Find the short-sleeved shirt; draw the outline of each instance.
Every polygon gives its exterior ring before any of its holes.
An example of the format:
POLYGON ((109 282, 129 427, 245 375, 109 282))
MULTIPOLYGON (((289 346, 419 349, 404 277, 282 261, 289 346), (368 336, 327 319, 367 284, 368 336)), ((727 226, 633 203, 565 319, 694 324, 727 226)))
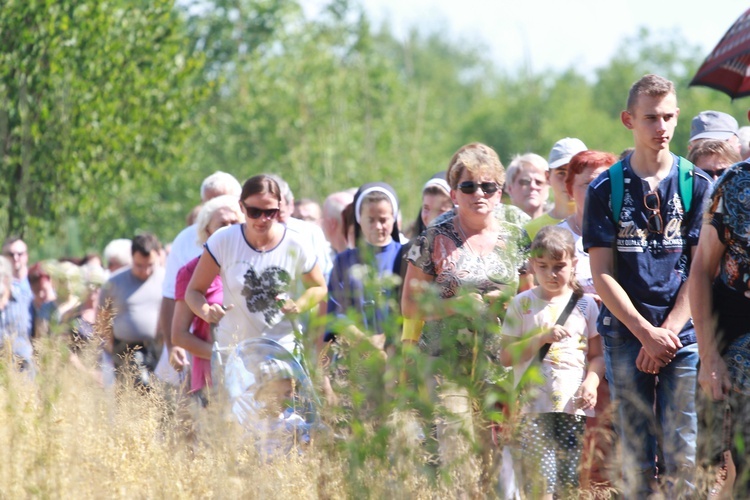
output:
POLYGON ((23 279, 12 279, 12 287, 13 293, 19 302, 28 304, 30 305, 33 300, 34 296, 28 277, 23 279))
MULTIPOLYGON (((593 409, 585 411, 579 408, 574 397, 586 375, 589 340, 597 335, 596 324, 598 313, 598 306, 592 297, 584 295, 577 302, 563 326, 571 334, 568 338, 552 343, 541 365, 544 384, 538 387, 534 387, 530 393, 531 398, 521 411, 525 413, 540 413, 561 412, 580 415, 594 416, 593 409)), ((503 327, 502 336, 521 338, 529 335, 533 335, 552 328, 570 300, 572 292, 550 301, 539 298, 536 288, 519 294, 511 300, 503 327)), ((537 356, 514 368, 516 384, 532 363, 537 356)))
POLYGON ((175 238, 172 243, 171 249, 166 261, 165 270, 165 275, 162 288, 162 293, 164 297, 171 299, 175 299, 175 282, 178 271, 190 261, 195 258, 200 256, 202 252, 202 247, 198 240, 197 225, 193 224, 183 229, 175 238))
POLYGON ((544 227, 554 225, 556 225, 562 221, 562 219, 558 219, 553 217, 547 212, 525 224, 524 228, 527 232, 531 240, 533 240, 538 232, 544 227))
POLYGON ((719 240, 727 247, 721 258, 719 272, 714 284, 714 309, 718 316, 720 335, 720 348, 722 352, 731 341, 750 331, 750 299, 744 295, 750 291, 750 163, 742 162, 731 167, 716 183, 706 210, 706 221, 716 228, 719 240))
POLYGON ((583 241, 582 236, 574 232, 566 219, 559 223, 558 226, 569 231, 573 237, 574 241, 577 263, 575 271, 575 277, 582 287, 584 292, 588 294, 597 294, 595 290, 590 265, 589 254, 583 250, 583 241))
POLYGON ((32 348, 30 340, 31 326, 31 318, 29 305, 24 296, 19 296, 15 289, 12 289, 10 298, 5 307, 0 312, 0 347, 3 347, 6 338, 11 344, 13 353, 30 363, 32 360, 32 348))
POLYGON ((308 238, 307 243, 314 252, 317 259, 317 262, 325 279, 328 280, 333 265, 331 258, 330 246, 321 227, 314 223, 293 217, 289 217, 285 224, 288 227, 299 233, 303 237, 308 238))
POLYGON ((220 268, 220 274, 223 284, 224 306, 232 305, 216 328, 216 340, 222 348, 249 338, 267 337, 280 343, 291 350, 294 345, 294 327, 289 317, 280 312, 280 300, 286 295, 291 295, 302 275, 310 272, 316 264, 316 254, 307 242, 308 238, 289 227, 284 226, 284 233, 280 241, 274 248, 264 251, 254 249, 244 236, 245 223, 225 227, 215 231, 204 246, 220 268))
MULTIPOLYGON (((192 361, 191 384, 191 390, 194 391, 200 390, 206 383, 211 384, 211 369, 210 360, 194 356, 192 361)), ((184 300, 187 287, 198 263, 199 258, 194 258, 179 270, 176 277, 175 286, 175 295, 174 299, 177 301, 184 300)), ((223 289, 221 279, 218 274, 209 286, 205 294, 206 301, 210 305, 223 303, 223 289)), ((211 338, 210 325, 196 315, 191 323, 191 333, 203 341, 212 342, 211 338)))
POLYGON ((164 267, 156 267, 151 275, 144 282, 132 274, 132 266, 111 276, 109 280, 104 284, 99 300, 100 307, 105 305, 108 299, 112 299, 112 306, 115 314, 112 325, 114 338, 125 343, 141 343, 155 340, 158 332, 158 321, 162 297, 162 287, 164 276, 164 267))
MULTIPOLYGON (((482 257, 475 255, 463 241, 454 224, 455 217, 427 228, 415 241, 406 257, 409 262, 428 275, 433 276, 439 297, 445 299, 455 297, 461 293, 476 292, 483 294, 497 290, 514 295, 518 287, 520 270, 526 264, 530 243, 527 235, 522 226, 497 220, 499 232, 494 251, 482 257)), ((471 328, 473 321, 462 316, 456 315, 442 319, 426 321, 418 346, 425 352, 434 356, 442 355, 448 350, 471 350, 471 346, 462 344, 458 335, 462 329, 471 328)))
MULTIPOLYGON (((652 325, 661 326, 674 305, 679 289, 687 279, 690 265, 690 248, 697 245, 702 221, 703 206, 711 187, 711 179, 697 167, 694 172, 692 205, 689 213, 685 212, 679 188, 677 157, 673 155, 673 165, 668 175, 656 187, 661 204, 658 214, 663 221, 661 234, 648 230, 648 217, 657 215, 645 207, 644 198, 649 191, 649 184, 633 172, 629 157, 622 161, 624 184, 622 207, 619 221, 616 226, 612 213, 610 176, 606 170, 590 184, 587 193, 583 223, 583 246, 586 251, 594 247, 612 248, 614 240, 616 244, 615 261, 616 279, 628 295, 637 311, 652 325)), ((599 316, 598 331, 604 337, 619 337, 632 335, 604 305, 599 316)), ((692 319, 684 326, 679 336, 683 346, 696 342, 692 319)))

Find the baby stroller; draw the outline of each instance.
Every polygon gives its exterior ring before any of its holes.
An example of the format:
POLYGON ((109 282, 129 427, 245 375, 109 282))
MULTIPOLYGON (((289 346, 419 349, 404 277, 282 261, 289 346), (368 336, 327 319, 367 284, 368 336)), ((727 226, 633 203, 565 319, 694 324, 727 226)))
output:
POLYGON ((297 359, 286 349, 277 342, 266 338, 252 338, 244 341, 232 348, 220 348, 215 343, 212 358, 212 378, 225 393, 232 416, 242 428, 245 436, 254 440, 260 452, 266 456, 289 453, 293 451, 301 452, 302 447, 311 441, 311 433, 320 428, 318 416, 319 401, 316 395, 309 375, 297 359))

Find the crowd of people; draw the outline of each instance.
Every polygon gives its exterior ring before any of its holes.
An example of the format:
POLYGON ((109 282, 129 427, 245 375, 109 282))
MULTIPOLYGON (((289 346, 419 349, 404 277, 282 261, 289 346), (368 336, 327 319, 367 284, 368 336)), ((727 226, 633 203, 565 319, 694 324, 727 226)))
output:
MULTIPOLYGON (((276 174, 256 174, 241 184, 232 175, 218 171, 202 181, 199 204, 170 246, 148 232, 112 241, 99 256, 42 261, 30 266, 27 243, 15 236, 4 240, 0 264, 0 342, 20 371, 35 377, 35 342, 54 336, 69 343, 73 365, 104 386, 128 380, 147 388, 158 378, 202 399, 217 386, 217 353, 256 338, 278 344, 303 363, 306 344, 329 354, 320 388, 328 405, 342 404, 336 379, 347 375, 341 360, 358 354, 347 347, 362 341, 386 360, 403 350, 423 355, 425 371, 420 379, 437 409, 424 420, 433 422, 440 470, 449 471, 459 488, 470 496, 480 492, 482 480, 469 457, 498 464, 492 486, 500 497, 563 498, 594 482, 608 482, 629 498, 645 498, 660 491, 667 498, 697 496, 697 470, 717 470, 709 494, 750 494, 746 453, 750 360, 750 261, 748 239, 750 144, 734 117, 711 109, 693 117, 686 159, 669 150, 680 112, 673 82, 648 74, 632 85, 620 121, 632 132, 633 147, 619 154, 588 148, 580 139, 565 137, 552 146, 547 158, 533 152, 515 156, 505 170, 495 150, 479 142, 465 145, 421 189, 422 204, 416 220, 404 227, 397 192, 384 181, 330 194, 321 205, 310 199, 295 201, 288 184, 276 174), (474 389, 464 381, 487 379, 488 372, 504 378, 520 393, 508 439, 495 442, 494 430, 478 422, 474 389), (597 441, 596 429, 612 429, 618 437, 620 470, 604 472, 603 463, 615 460, 616 448, 597 441), (599 449, 585 472, 581 466, 584 449, 599 449), (93 341, 96 355, 93 364, 78 356, 93 341)), ((283 378, 294 370, 278 359, 270 372, 283 378)), ((268 399, 280 404, 293 386, 279 382, 280 394, 268 399)), ((280 407, 264 413, 290 421, 290 414, 280 407)))

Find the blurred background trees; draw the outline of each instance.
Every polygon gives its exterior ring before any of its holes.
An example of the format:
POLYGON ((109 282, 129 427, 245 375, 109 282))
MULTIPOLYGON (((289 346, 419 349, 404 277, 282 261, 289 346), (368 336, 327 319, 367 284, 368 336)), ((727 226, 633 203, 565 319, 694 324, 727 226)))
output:
POLYGON ((730 112, 744 125, 746 107, 715 91, 686 85, 705 55, 678 34, 654 34, 644 30, 623 41, 619 52, 593 75, 583 75, 573 67, 560 71, 500 70, 481 46, 447 38, 438 27, 432 31, 414 30, 404 39, 396 39, 387 25, 374 27, 359 6, 347 0, 334 0, 314 19, 307 18, 296 0, 135 1, 67 0, 52 2, 6 0, 0 16, 0 234, 18 233, 28 240, 34 258, 56 257, 100 250, 108 240, 148 229, 169 242, 185 224, 185 215, 198 201, 200 180, 215 170, 229 171, 241 181, 259 172, 276 172, 288 180, 297 197, 323 198, 330 192, 374 180, 387 180, 398 190, 407 222, 416 216, 421 186, 433 173, 445 169, 452 152, 469 141, 483 141, 494 147, 506 164, 515 154, 533 151, 546 157, 552 144, 563 136, 578 136, 590 147, 618 153, 632 142, 618 119, 630 84, 648 71, 665 75, 677 83, 681 115, 672 151, 685 154, 691 116, 706 108, 730 112))

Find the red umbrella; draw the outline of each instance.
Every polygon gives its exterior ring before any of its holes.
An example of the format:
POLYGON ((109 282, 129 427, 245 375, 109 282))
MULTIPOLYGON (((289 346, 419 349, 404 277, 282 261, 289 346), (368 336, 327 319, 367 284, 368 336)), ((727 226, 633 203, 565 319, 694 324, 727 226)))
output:
POLYGON ((750 95, 750 8, 735 21, 703 63, 692 80, 689 86, 706 86, 723 92, 729 95, 732 99, 750 95))

